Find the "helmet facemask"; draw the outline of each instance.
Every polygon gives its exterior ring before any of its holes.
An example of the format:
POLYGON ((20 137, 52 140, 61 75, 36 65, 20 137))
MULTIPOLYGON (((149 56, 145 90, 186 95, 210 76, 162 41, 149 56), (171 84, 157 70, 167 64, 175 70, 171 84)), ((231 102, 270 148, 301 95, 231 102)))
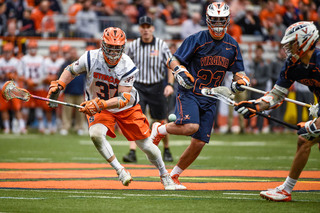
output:
POLYGON ((103 54, 104 58, 108 65, 115 66, 120 60, 122 56, 125 46, 126 42, 126 38, 125 34, 120 28, 110 27, 105 29, 101 40, 101 47, 103 54))
POLYGON ((101 45, 105 59, 109 65, 116 65, 120 59, 124 50, 125 45, 114 45, 106 44, 103 40, 101 45))
POLYGON ((222 38, 227 31, 227 27, 229 26, 230 20, 230 16, 226 17, 219 17, 209 16, 207 13, 206 17, 206 21, 209 28, 215 37, 220 38, 222 38))

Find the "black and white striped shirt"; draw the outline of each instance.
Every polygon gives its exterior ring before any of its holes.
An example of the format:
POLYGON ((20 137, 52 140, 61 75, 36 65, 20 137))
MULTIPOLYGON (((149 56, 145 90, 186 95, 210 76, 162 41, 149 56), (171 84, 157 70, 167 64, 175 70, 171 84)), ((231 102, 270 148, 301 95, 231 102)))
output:
POLYGON ((139 70, 139 72, 137 73, 135 81, 139 83, 146 84, 153 84, 158 83, 164 79, 166 75, 167 70, 166 63, 168 59, 172 57, 172 55, 165 41, 155 37, 151 43, 144 43, 141 38, 136 39, 130 43, 127 53, 134 62, 139 70))

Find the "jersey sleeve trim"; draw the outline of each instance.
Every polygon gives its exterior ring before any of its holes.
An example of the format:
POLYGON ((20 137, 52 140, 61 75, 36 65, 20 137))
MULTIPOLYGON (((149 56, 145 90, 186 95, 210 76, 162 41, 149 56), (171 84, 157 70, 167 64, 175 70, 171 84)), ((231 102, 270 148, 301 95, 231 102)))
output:
POLYGON ((134 72, 137 68, 135 67, 133 67, 130 71, 124 74, 121 79, 122 79, 128 76, 134 72))
POLYGON ((90 55, 90 51, 88 51, 87 54, 87 60, 88 68, 88 72, 90 72, 91 64, 90 55))

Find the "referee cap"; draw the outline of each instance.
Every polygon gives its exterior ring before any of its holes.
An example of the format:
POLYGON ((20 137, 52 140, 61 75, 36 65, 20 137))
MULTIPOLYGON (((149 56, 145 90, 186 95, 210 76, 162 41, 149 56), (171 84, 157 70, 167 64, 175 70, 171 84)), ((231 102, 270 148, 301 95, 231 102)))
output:
POLYGON ((147 24, 152 25, 153 25, 153 22, 151 18, 147 16, 144 16, 140 17, 139 21, 139 25, 147 24))

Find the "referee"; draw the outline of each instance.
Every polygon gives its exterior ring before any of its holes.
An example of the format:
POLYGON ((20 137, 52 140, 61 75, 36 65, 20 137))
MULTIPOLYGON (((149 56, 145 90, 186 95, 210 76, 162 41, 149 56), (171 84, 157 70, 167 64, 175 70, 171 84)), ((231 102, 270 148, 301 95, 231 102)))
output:
MULTIPOLYGON (((167 98, 174 92, 173 85, 174 80, 173 76, 166 66, 167 60, 173 56, 165 41, 158 38, 153 35, 155 29, 151 18, 147 16, 144 16, 139 19, 139 30, 141 37, 131 42, 128 48, 127 53, 134 62, 139 70, 135 80, 134 87, 138 90, 140 98, 140 104, 144 115, 146 112, 146 107, 149 106, 151 118, 156 121, 166 123, 166 121, 168 110, 167 98)), ((135 150, 136 150, 136 144, 133 142, 130 143, 130 152, 122 158, 124 162, 137 162, 135 150)), ((164 147, 163 160, 172 163, 173 159, 169 149, 169 141, 167 136, 163 139, 164 147)))

